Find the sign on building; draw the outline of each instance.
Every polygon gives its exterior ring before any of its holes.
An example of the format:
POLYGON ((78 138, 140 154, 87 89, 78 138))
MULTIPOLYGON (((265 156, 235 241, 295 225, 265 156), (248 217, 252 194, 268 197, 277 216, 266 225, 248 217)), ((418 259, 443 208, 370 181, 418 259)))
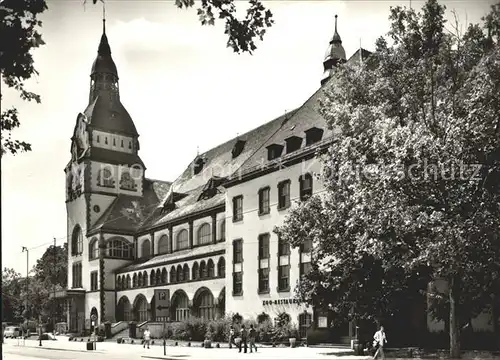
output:
POLYGON ((154 298, 155 296, 156 318, 156 322, 164 322, 168 321, 169 312, 170 304, 170 294, 168 289, 155 289, 154 298))

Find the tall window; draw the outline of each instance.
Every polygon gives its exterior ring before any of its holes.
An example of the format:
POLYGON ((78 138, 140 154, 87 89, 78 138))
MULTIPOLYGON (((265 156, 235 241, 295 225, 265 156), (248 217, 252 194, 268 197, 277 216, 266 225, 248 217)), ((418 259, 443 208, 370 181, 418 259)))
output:
POLYGON ((222 220, 220 226, 220 241, 225 241, 226 229, 226 225, 225 220, 222 220))
POLYGON ((300 269, 299 274, 302 278, 302 276, 307 274, 311 271, 312 267, 310 262, 304 262, 300 264, 300 269))
POLYGON ((263 234, 259 235, 259 258, 260 260, 269 258, 269 243, 270 235, 266 233, 267 234, 263 234))
POLYGON ((212 259, 209 259, 207 263, 207 277, 210 278, 214 278, 215 276, 215 268, 214 263, 212 259))
POLYGON ((92 271, 90 275, 91 291, 94 291, 98 289, 98 271, 92 271))
POLYGON ((233 198, 233 222, 235 221, 239 221, 243 219, 243 196, 240 195, 233 198))
POLYGON ((189 317, 189 313, 190 311, 188 306, 189 302, 188 298, 185 294, 181 292, 182 293, 177 293, 172 303, 172 308, 171 308, 173 320, 178 322, 187 320, 189 317))
POLYGON ((181 282, 184 281, 184 275, 183 270, 180 264, 179 266, 178 264, 177 269, 177 282, 181 282))
POLYGON ((270 211, 270 189, 271 188, 268 187, 261 189, 259 191, 259 215, 268 214, 270 211))
POLYGON ((137 288, 138 286, 138 278, 136 273, 134 273, 132 280, 132 288, 137 288))
POLYGON ((222 257, 221 257, 218 262, 217 269, 218 267, 218 276, 221 277, 225 277, 225 259, 222 257))
POLYGON ((259 285, 259 293, 265 293, 269 292, 269 268, 262 268, 260 269, 259 270, 259 277, 258 281, 259 285))
POLYGON ((183 269, 183 275, 184 281, 189 281, 190 277, 190 272, 189 268, 187 264, 184 264, 183 269))
POLYGON ((278 240, 278 255, 280 256, 289 255, 290 253, 290 244, 280 238, 278 240))
POLYGON ((290 182, 291 181, 287 180, 278 184, 278 209, 282 210, 288 208, 290 205, 290 182))
POLYGON ((71 248, 71 252, 73 256, 77 256, 82 254, 83 250, 83 234, 80 226, 76 225, 73 231, 72 237, 71 248))
POLYGON ((207 267, 205 261, 201 261, 200 266, 200 277, 201 279, 205 279, 207 276, 207 267))
POLYGON ((197 262, 194 262, 192 269, 192 280, 198 280, 199 278, 199 266, 197 262))
POLYGON ((198 245, 209 244, 212 242, 211 235, 211 228, 209 224, 205 223, 199 227, 197 237, 198 237, 197 241, 198 245))
POLYGON ((208 320, 213 320, 215 317, 215 313, 214 298, 210 291, 205 291, 199 296, 198 303, 198 316, 203 319, 208 320))
POLYGON ((97 259, 99 256, 99 243, 97 239, 98 238, 93 238, 90 244, 90 248, 89 257, 90 260, 97 259))
POLYGON ((138 299, 136 307, 138 319, 136 319, 140 322, 147 321, 149 320, 148 312, 148 308, 147 310, 148 305, 147 300, 142 296, 138 299))
POLYGON ((308 173, 299 178, 300 188, 300 200, 305 200, 311 196, 312 196, 313 190, 313 180, 312 176, 308 173))
POLYGON ((234 240, 233 245, 233 261, 236 265, 236 263, 241 263, 243 260, 243 254, 242 243, 242 239, 237 239, 239 240, 234 240))
POLYGON ((308 239, 301 244, 300 249, 301 253, 309 253, 312 251, 312 247, 313 245, 312 240, 308 239))
POLYGON ((166 268, 163 268, 161 274, 161 283, 163 284, 167 284, 168 282, 168 277, 166 268))
POLYGON ((312 319, 312 315, 309 313, 305 312, 299 315, 299 334, 302 339, 307 337, 307 331, 311 325, 312 319))
POLYGON ((142 242, 141 251, 141 257, 149 257, 151 254, 151 242, 147 239, 142 242))
POLYGON ((189 241, 188 232, 186 229, 182 229, 177 235, 176 240, 176 250, 180 250, 187 249, 189 246, 189 241))
POLYGON ((233 295, 242 295, 243 291, 242 290, 242 272, 234 272, 233 275, 233 295))
POLYGON ((72 266, 72 287, 75 288, 82 288, 82 264, 83 263, 79 262, 78 263, 74 263, 72 266))
POLYGON ((162 235, 159 240, 158 243, 158 254, 163 254, 168 253, 169 249, 169 239, 167 235, 162 235))
POLYGON ((172 266, 170 270, 170 283, 176 283, 177 281, 177 277, 176 270, 174 266, 172 266))
POLYGON ((282 265, 278 267, 278 291, 289 291, 289 280, 290 266, 288 265, 282 265))

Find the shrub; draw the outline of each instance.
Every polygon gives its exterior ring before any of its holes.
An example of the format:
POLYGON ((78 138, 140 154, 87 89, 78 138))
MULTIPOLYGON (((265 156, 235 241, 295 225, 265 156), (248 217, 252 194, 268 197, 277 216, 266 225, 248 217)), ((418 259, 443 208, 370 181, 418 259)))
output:
POLYGON ((264 312, 263 312, 257 316, 257 323, 260 324, 271 320, 269 315, 264 312))
POLYGON ((232 315, 232 323, 240 324, 243 320, 243 317, 238 313, 236 313, 232 315))

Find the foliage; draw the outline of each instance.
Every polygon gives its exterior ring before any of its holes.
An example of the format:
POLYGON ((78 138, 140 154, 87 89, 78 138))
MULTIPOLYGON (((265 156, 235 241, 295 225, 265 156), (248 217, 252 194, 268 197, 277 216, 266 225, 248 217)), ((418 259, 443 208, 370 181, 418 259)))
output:
POLYGON ((17 273, 14 269, 4 268, 2 274, 2 294, 1 298, 2 302, 2 322, 9 322, 20 323, 22 320, 22 313, 24 309, 21 297, 22 288, 24 283, 22 280, 21 274, 17 273))
POLYGON ((258 315, 257 316, 257 323, 262 323, 266 321, 270 321, 270 318, 268 314, 264 312, 263 312, 258 315))
MULTIPOLYGON (((256 48, 255 41, 263 39, 266 29, 272 26, 274 22, 271 11, 265 8, 261 2, 257 0, 248 0, 248 6, 244 20, 238 19, 237 12, 236 0, 201 0, 201 6, 197 10, 197 14, 202 25, 214 25, 217 19, 225 21, 225 29, 224 33, 228 36, 227 47, 232 48, 234 52, 238 53, 247 52, 251 54, 256 48)), ((195 0, 175 0, 175 5, 179 8, 192 8, 195 4, 195 0)), ((92 0, 95 5, 99 0, 92 0)), ((99 1, 104 3, 104 0, 99 1)))
MULTIPOLYGON (((459 357, 459 319, 469 319, 484 311, 489 311, 500 293, 500 245, 500 106, 498 99, 500 88, 500 48, 498 38, 500 6, 494 6, 482 26, 469 24, 464 35, 459 32, 458 20, 453 32, 445 30, 444 8, 434 0, 428 0, 421 13, 401 7, 391 8, 389 39, 379 38, 375 53, 360 67, 342 66, 336 73, 335 80, 330 82, 319 110, 335 133, 336 139, 325 156, 323 178, 327 191, 321 198, 315 197, 293 209, 278 233, 293 245, 298 246, 305 240, 314 240, 313 270, 301 280, 298 291, 301 298, 310 302, 328 299, 334 310, 348 318, 369 317, 371 311, 374 318, 382 317, 398 309, 393 306, 415 293, 429 277, 446 280, 449 286, 446 292, 428 296, 442 299, 447 307, 450 324, 450 350, 452 357, 459 357)), ((432 313, 438 317, 445 317, 435 306, 432 313)))
MULTIPOLYGON (((32 50, 44 44, 39 29, 43 23, 37 17, 47 9, 46 0, 3 0, 0 9, 0 38, 4 48, 0 53, 0 68, 4 84, 8 87, 18 91, 22 100, 41 102, 40 96, 25 89, 24 82, 33 76, 38 74, 34 66, 32 50)), ((12 131, 20 126, 17 109, 13 107, 9 108, 5 107, 0 116, 1 138, 1 157, 6 153, 16 154, 20 152, 31 150, 31 145, 23 141, 12 139, 12 131)))
POLYGON ((49 246, 40 259, 38 259, 34 270, 35 277, 40 280, 47 283, 48 286, 57 285, 63 288, 67 288, 67 258, 67 242, 62 246, 49 246))

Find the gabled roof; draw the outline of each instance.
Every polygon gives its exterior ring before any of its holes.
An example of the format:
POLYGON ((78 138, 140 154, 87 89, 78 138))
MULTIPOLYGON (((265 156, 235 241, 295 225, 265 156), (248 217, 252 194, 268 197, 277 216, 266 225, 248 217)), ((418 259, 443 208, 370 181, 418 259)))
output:
POLYGON ((109 207, 97 221, 88 232, 93 233, 99 231, 106 231, 110 232, 115 231, 135 233, 146 220, 151 213, 156 209, 161 199, 164 197, 171 185, 170 182, 156 180, 144 179, 143 196, 141 197, 119 194, 109 207))

